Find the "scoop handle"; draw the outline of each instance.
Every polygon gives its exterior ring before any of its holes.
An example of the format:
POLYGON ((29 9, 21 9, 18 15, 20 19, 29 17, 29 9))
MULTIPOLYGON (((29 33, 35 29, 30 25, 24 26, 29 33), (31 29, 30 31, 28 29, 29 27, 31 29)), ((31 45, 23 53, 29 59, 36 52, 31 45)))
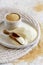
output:
POLYGON ((10 32, 6 30, 2 31, 5 33, 3 34, 10 35, 11 33, 12 36, 17 38, 21 36, 19 35, 18 34, 14 32, 10 32))
POLYGON ((7 35, 11 34, 10 33, 9 31, 5 30, 2 32, 7 35))

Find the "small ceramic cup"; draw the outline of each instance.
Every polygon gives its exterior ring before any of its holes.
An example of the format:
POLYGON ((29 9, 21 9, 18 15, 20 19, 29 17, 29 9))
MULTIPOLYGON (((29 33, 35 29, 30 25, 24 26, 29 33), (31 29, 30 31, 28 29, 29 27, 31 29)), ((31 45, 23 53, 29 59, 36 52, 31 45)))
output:
POLYGON ((22 23, 21 19, 22 19, 20 15, 17 13, 7 13, 5 16, 4 22, 5 24, 5 28, 9 30, 13 30, 14 28, 22 26, 21 25, 21 21, 22 23))

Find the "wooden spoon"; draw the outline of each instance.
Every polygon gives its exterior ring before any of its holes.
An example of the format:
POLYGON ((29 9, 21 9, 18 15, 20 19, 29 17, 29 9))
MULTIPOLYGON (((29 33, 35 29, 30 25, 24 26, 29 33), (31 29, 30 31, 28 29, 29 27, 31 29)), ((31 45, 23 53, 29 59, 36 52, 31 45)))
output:
POLYGON ((5 33, 3 34, 10 35, 8 36, 17 42, 22 45, 23 43, 24 45, 24 40, 21 36, 14 32, 10 32, 6 30, 2 31, 5 33))

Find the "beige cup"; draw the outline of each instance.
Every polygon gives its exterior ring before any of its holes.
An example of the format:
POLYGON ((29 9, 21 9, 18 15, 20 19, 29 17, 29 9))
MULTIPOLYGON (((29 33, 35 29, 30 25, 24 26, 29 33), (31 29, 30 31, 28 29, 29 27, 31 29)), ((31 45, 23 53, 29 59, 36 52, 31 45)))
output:
POLYGON ((21 26, 21 16, 19 14, 15 13, 7 13, 5 16, 4 23, 5 21, 5 28, 9 30, 12 30, 17 27, 21 26))

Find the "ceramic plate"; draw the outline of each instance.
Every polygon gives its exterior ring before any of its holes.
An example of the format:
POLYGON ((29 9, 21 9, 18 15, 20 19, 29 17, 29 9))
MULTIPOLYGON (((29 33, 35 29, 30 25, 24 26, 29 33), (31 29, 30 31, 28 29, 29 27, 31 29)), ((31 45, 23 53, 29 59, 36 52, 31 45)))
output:
MULTIPOLYGON (((6 39, 6 35, 3 34, 2 32, 5 27, 3 22, 2 24, 0 24, 0 63, 5 63, 5 62, 9 62, 15 59, 19 58, 24 55, 28 52, 33 49, 32 48, 34 48, 38 43, 40 39, 40 28, 38 22, 37 22, 32 17, 17 9, 13 9, 13 8, 3 8, 1 9, 1 12, 2 13, 1 16, 4 16, 5 14, 9 12, 18 12, 22 17, 23 19, 22 22, 25 22, 26 24, 28 24, 32 26, 37 30, 37 36, 36 39, 33 42, 31 42, 31 44, 28 44, 27 46, 18 46, 19 47, 15 46, 15 45, 9 44, 8 38, 6 39), (22 49, 9 49, 9 48, 5 48, 11 46, 11 48, 22 48, 22 49), (1 46, 1 45, 4 45, 4 46, 1 46), (3 47, 6 46, 6 47, 3 47), (3 14, 4 13, 4 15, 3 14), (5 36, 5 37, 4 37, 5 36), (24 48, 25 47, 25 48, 24 48)), ((11 41, 10 41, 11 42, 11 41)))

